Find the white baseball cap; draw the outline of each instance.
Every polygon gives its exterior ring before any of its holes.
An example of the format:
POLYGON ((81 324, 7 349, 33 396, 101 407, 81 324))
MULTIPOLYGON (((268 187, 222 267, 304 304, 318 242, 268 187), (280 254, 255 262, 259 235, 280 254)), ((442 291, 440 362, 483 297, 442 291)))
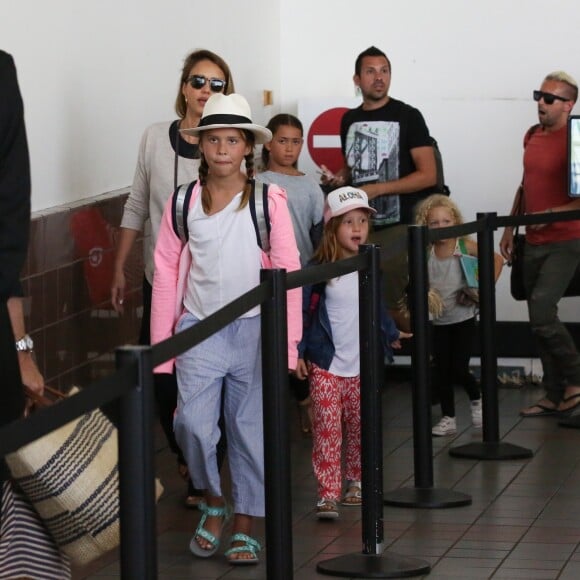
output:
POLYGON ((344 214, 355 209, 363 209, 375 214, 376 210, 370 207, 367 194, 363 190, 350 186, 345 186, 332 191, 328 195, 326 199, 324 211, 324 224, 328 223, 330 219, 344 214))

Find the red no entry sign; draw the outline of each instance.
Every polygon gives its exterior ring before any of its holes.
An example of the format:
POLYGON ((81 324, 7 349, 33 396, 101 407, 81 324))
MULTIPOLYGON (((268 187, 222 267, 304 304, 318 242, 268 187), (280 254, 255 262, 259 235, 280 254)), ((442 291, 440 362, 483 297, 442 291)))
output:
POLYGON ((336 172, 343 167, 344 162, 341 150, 340 135, 340 124, 342 117, 349 108, 343 107, 337 107, 325 111, 315 118, 308 131, 307 140, 307 146, 311 158, 319 167, 324 165, 333 172, 336 172))

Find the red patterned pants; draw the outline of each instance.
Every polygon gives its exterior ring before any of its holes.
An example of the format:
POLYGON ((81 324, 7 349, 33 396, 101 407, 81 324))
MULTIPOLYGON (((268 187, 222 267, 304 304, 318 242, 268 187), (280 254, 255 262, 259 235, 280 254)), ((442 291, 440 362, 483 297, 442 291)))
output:
POLYGON ((313 364, 309 374, 311 399, 313 404, 313 452, 312 456, 314 472, 318 482, 318 498, 338 500, 342 491, 341 470, 342 428, 344 424, 346 442, 345 455, 346 468, 345 473, 345 480, 361 481, 361 438, 360 415, 360 377, 339 377, 313 364))

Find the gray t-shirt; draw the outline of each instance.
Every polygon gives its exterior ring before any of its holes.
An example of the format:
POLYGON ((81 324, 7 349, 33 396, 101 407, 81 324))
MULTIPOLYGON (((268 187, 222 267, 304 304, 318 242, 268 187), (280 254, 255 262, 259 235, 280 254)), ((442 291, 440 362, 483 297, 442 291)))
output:
POLYGON ((466 283, 460 262, 460 252, 459 247, 457 244, 453 256, 441 259, 437 257, 432 248, 428 260, 428 269, 430 286, 438 291, 443 301, 444 307, 441 316, 432 320, 434 325, 443 325, 459 323, 474 317, 476 309, 474 305, 462 305, 457 303, 457 296, 461 288, 465 287, 466 283))
POLYGON ((293 176, 270 171, 266 171, 256 176, 260 181, 270 184, 277 184, 286 191, 288 198, 288 203, 302 267, 306 265, 311 258, 314 250, 310 235, 311 228, 323 220, 324 195, 319 185, 308 175, 293 176))

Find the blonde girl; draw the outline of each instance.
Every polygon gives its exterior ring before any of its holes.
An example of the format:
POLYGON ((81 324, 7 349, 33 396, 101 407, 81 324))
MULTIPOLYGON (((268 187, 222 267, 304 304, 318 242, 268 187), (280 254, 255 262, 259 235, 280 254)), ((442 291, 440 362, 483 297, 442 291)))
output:
MULTIPOLYGON (((463 238, 461 244, 458 238, 454 237, 435 241, 429 248, 428 266, 430 290, 436 293, 440 301, 440 308, 434 315, 432 322, 434 373, 433 388, 440 401, 442 417, 432 429, 433 436, 446 436, 455 434, 457 430, 454 395, 454 385, 460 385, 464 387, 470 399, 472 425, 479 429, 482 425, 481 393, 474 376, 470 373, 469 366, 475 331, 475 320, 477 304, 466 295, 466 281, 460 262, 463 245, 466 254, 477 257, 477 243, 467 238, 463 238)), ((465 223, 458 207, 448 196, 436 194, 428 197, 417 206, 415 223, 433 228, 449 227, 465 223)), ((495 274, 497 279, 501 271, 503 261, 497 253, 495 259, 495 274)))

